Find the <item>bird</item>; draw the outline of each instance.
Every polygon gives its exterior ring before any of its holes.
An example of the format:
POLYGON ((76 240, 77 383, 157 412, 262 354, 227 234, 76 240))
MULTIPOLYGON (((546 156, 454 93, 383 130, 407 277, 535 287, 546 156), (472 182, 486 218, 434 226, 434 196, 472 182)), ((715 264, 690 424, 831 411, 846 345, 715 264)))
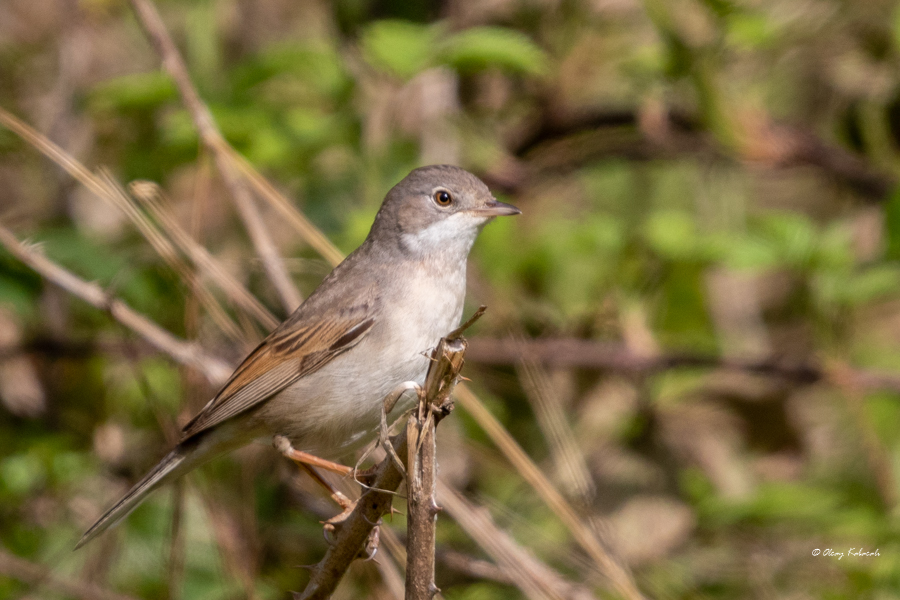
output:
MULTIPOLYGON (((131 513, 152 491, 214 458, 261 438, 285 437, 294 448, 324 459, 338 459, 373 440, 381 421, 382 401, 399 384, 411 381, 423 386, 429 364, 428 351, 459 324, 466 296, 466 260, 479 232, 492 218, 521 214, 518 208, 496 200, 482 180, 469 172, 453 165, 433 165, 414 169, 387 193, 364 242, 330 273, 304 302, 244 359, 217 394, 184 426, 181 441, 152 469, 82 535, 77 550, 131 513)), ((407 397, 393 408, 398 415, 413 404, 407 397)))

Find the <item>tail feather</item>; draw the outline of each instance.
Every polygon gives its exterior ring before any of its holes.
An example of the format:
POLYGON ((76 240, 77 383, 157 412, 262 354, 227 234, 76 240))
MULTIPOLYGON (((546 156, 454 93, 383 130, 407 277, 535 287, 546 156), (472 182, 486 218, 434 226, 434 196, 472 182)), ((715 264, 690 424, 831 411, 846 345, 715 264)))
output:
POLYGON ((144 500, 146 496, 165 481, 178 476, 184 470, 179 468, 185 461, 189 453, 183 445, 179 445, 156 465, 145 477, 130 489, 128 493, 115 504, 88 529, 75 546, 76 550, 84 545, 123 519, 129 514, 144 500))

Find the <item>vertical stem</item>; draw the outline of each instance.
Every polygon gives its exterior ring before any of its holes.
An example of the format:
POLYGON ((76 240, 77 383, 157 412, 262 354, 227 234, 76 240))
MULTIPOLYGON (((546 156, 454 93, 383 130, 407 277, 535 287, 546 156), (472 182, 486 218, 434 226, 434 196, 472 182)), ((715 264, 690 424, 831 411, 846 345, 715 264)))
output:
POLYGON ((435 570, 435 543, 437 514, 439 510, 435 502, 436 453, 435 432, 435 421, 430 414, 430 408, 425 401, 420 401, 418 411, 409 417, 407 433, 409 442, 408 451, 408 521, 407 526, 408 542, 406 582, 406 600, 430 600, 438 590, 434 582, 435 570))
POLYGON ((483 314, 485 307, 481 307, 469 321, 440 341, 431 356, 432 364, 426 377, 424 392, 420 397, 417 409, 409 418, 406 431, 408 443, 407 456, 408 533, 407 552, 406 600, 431 600, 439 590, 434 582, 435 572, 435 550, 437 514, 441 510, 435 502, 436 484, 436 453, 435 430, 437 423, 452 410, 453 406, 451 395, 463 366, 467 342, 461 336, 463 331, 483 314))

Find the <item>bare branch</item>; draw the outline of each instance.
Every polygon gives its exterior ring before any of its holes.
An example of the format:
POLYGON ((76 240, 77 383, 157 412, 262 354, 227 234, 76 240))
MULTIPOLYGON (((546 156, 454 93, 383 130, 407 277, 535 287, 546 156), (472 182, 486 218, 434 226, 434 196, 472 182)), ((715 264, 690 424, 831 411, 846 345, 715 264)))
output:
MULTIPOLYGON (((334 539, 322 560, 313 567, 310 580, 303 593, 294 595, 297 600, 312 600, 329 598, 351 563, 358 557, 370 534, 383 515, 391 509, 394 492, 402 482, 403 475, 390 458, 385 458, 378 466, 373 484, 359 499, 355 508, 351 513, 335 530, 334 539)), ((407 452, 407 437, 405 429, 392 442, 396 453, 401 456, 405 456, 407 452)))
POLYGON ((235 167, 230 148, 219 130, 209 110, 200 98, 190 79, 187 69, 157 10, 150 0, 132 0, 132 5, 142 26, 162 60, 163 67, 173 79, 192 118, 204 144, 212 154, 223 180, 231 195, 270 280, 275 287, 287 313, 293 312, 302 299, 291 279, 280 255, 272 240, 244 179, 240 177, 235 167))
MULTIPOLYGON (((388 455, 377 467, 372 484, 357 502, 356 507, 346 518, 334 525, 334 540, 322 560, 313 568, 310 581, 303 593, 295 596, 301 600, 322 599, 330 596, 353 560, 357 558, 382 516, 391 509, 393 493, 403 481, 401 467, 388 455)), ((450 409, 450 393, 462 367, 466 341, 460 339, 447 342, 444 338, 432 354, 432 361, 426 380, 425 406, 444 407, 443 411, 427 411, 433 427, 450 409)), ((417 428, 407 427, 391 441, 396 456, 406 457, 411 449, 422 448, 417 444, 411 444, 407 433, 417 428)), ((433 587, 433 566, 434 548, 432 543, 431 550, 431 581, 433 587)))
MULTIPOLYGON (((623 344, 572 338, 555 338, 519 340, 475 337, 471 339, 466 358, 472 362, 490 365, 513 365, 525 358, 547 366, 611 370, 620 372, 648 374, 681 368, 706 368, 739 371, 780 378, 796 384, 815 384, 828 378, 828 369, 814 363, 786 363, 773 358, 760 360, 745 361, 702 354, 679 353, 650 355, 635 353, 623 344)), ((883 390, 900 392, 900 374, 848 367, 847 375, 853 379, 856 385, 868 390, 883 390)))
POLYGON ((41 588, 56 593, 86 600, 135 600, 133 597, 110 591, 92 583, 63 578, 53 574, 51 569, 31 562, 14 555, 4 549, 0 548, 0 575, 14 579, 30 585, 34 588, 41 588))
POLYGON ((436 520, 440 509, 435 501, 436 479, 436 452, 435 429, 438 422, 452 410, 451 394, 464 363, 464 357, 467 344, 464 338, 460 337, 462 331, 483 314, 486 308, 482 306, 466 324, 441 340, 432 355, 432 364, 425 382, 425 392, 408 420, 407 429, 409 455, 407 462, 408 476, 407 480, 408 500, 406 600, 430 600, 439 591, 434 581, 435 569, 436 520))
POLYGON ((222 361, 206 353, 196 345, 178 338, 162 328, 142 314, 134 310, 122 301, 109 295, 96 283, 87 282, 50 260, 34 246, 27 246, 21 242, 4 226, 0 224, 0 242, 10 253, 51 282, 99 309, 108 312, 115 320, 132 330, 156 348, 171 357, 178 363, 194 367, 203 373, 210 382, 217 385, 223 383, 233 370, 222 361))

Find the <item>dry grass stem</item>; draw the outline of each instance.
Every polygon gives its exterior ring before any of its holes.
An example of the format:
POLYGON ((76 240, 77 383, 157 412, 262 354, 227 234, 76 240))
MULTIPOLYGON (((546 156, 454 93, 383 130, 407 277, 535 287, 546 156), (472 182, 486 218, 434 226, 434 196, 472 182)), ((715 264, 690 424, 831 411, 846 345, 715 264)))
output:
POLYGON ((456 387, 456 398, 488 435, 517 470, 561 520, 570 531, 578 544, 585 550, 595 563, 601 573, 609 579, 613 588, 624 597, 630 600, 635 600, 643 598, 628 569, 622 562, 611 555, 597 538, 595 532, 576 512, 561 494, 500 423, 486 408, 473 392, 463 385, 456 387))
MULTIPOLYGON (((197 284, 196 277, 184 264, 174 247, 133 203, 130 198, 107 172, 101 171, 99 176, 92 173, 71 155, 44 136, 0 107, 0 122, 58 165, 98 197, 124 213, 164 260, 181 276, 185 283, 191 285, 200 296, 200 300, 220 329, 235 340, 242 339, 242 334, 211 294, 197 284)), ((240 304, 246 304, 252 312, 260 314, 257 309, 261 304, 241 288, 244 294, 234 294, 240 304), (253 298, 253 302, 247 302, 245 296, 253 298)), ((195 263, 209 267, 210 263, 218 267, 207 253, 208 260, 200 261, 195 259, 195 263)), ((272 316, 263 308, 263 318, 272 316)), ((192 258, 200 253, 195 250, 189 254, 192 258)), ((275 319, 271 318, 264 323, 268 325, 275 319)), ((217 273, 224 270, 219 267, 217 273)), ((228 291, 233 289, 222 287, 228 291)))
POLYGON ((515 585, 516 580, 514 575, 508 572, 491 562, 473 557, 463 553, 439 548, 437 552, 437 559, 442 566, 475 579, 482 579, 492 581, 506 585, 515 585))
POLYGON ((196 295, 198 300, 208 313, 217 327, 233 341, 243 341, 244 335, 213 295, 201 283, 195 273, 183 259, 168 237, 161 234, 157 228, 138 207, 134 205, 132 200, 107 171, 101 170, 99 178, 108 190, 106 197, 124 212, 157 253, 177 273, 181 279, 196 295))
POLYGON ((141 24, 161 58, 163 67, 173 79, 191 116, 204 144, 213 155, 217 167, 232 198, 270 281, 275 288, 287 313, 291 313, 303 300, 290 278, 281 256, 274 244, 244 179, 239 176, 230 151, 209 110, 200 98, 190 79, 187 69, 156 8, 150 0, 132 0, 132 5, 141 24))
POLYGON ((305 241, 334 267, 344 259, 343 253, 281 193, 246 160, 228 145, 228 151, 235 162, 236 167, 243 173, 260 196, 285 219, 288 224, 294 227, 305 241))
POLYGON ((150 213, 172 240, 200 271, 221 289, 234 303, 268 329, 272 329, 279 324, 278 319, 234 277, 220 263, 207 249, 196 241, 179 223, 166 204, 164 195, 161 189, 156 183, 147 181, 136 181, 129 185, 130 192, 149 209, 150 213))
POLYGON ((541 366, 524 356, 517 370, 527 397, 533 409, 539 426, 549 445, 560 483, 570 497, 574 496, 581 504, 588 505, 596 490, 595 485, 575 436, 566 418, 561 402, 546 373, 541 366))
POLYGON ((500 567, 503 573, 509 576, 511 581, 529 600, 563 600, 569 596, 563 592, 572 586, 530 554, 494 523, 487 509, 470 503, 460 494, 442 482, 438 486, 438 494, 441 502, 452 517, 462 528, 500 567))
POLYGON ((156 348, 169 356, 179 363, 197 368, 214 386, 223 383, 232 372, 232 368, 220 360, 208 354, 195 344, 179 339, 142 314, 134 310, 122 301, 109 295, 98 284, 85 281, 49 259, 36 247, 23 244, 4 226, 0 224, 0 243, 14 256, 46 279, 97 308, 107 312, 117 321, 133 331, 156 348))

